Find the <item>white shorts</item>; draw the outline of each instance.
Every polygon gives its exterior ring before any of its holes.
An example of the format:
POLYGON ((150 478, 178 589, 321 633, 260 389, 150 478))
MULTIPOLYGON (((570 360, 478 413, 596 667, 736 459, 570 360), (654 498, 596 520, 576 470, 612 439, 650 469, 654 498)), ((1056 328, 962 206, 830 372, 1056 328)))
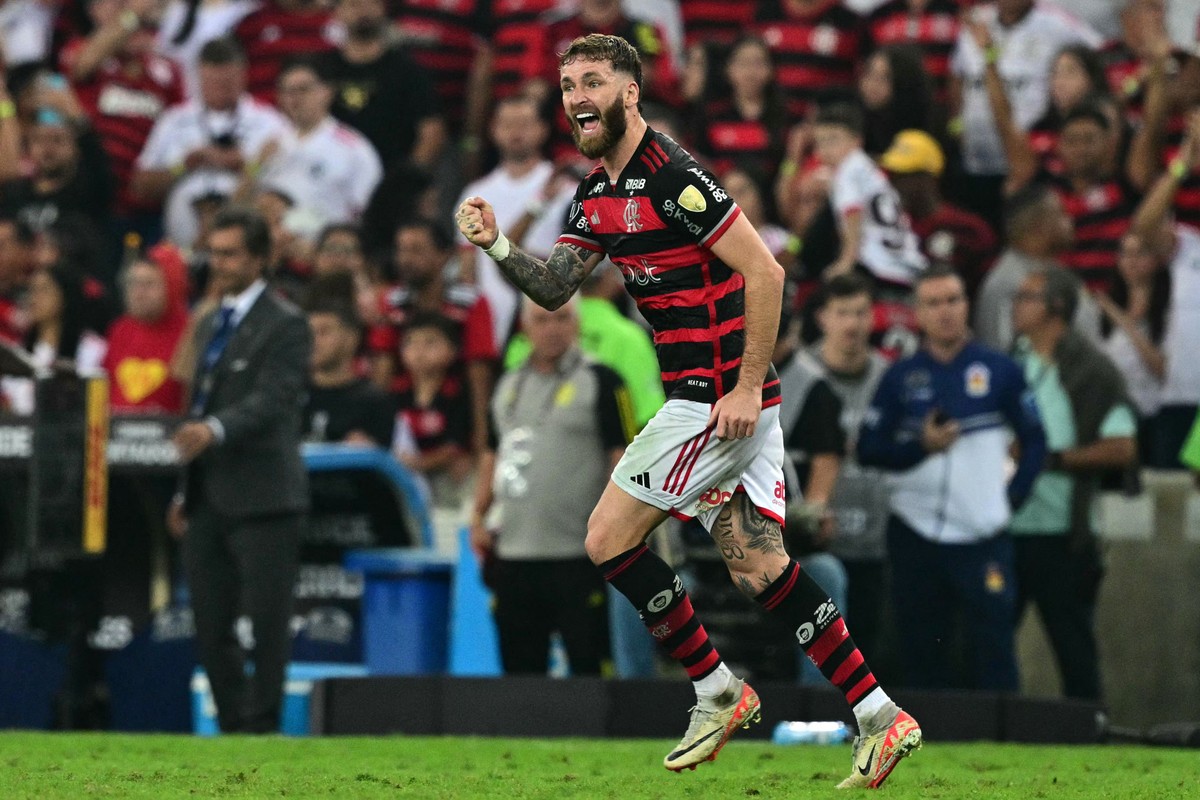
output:
POLYGON ((744 491, 754 506, 765 516, 783 524, 785 500, 783 465, 785 452, 778 405, 763 409, 753 436, 745 439, 719 440, 707 425, 712 406, 705 403, 673 399, 667 402, 630 444, 613 472, 612 479, 625 493, 681 519, 698 518, 710 532, 721 509, 737 491, 744 491))

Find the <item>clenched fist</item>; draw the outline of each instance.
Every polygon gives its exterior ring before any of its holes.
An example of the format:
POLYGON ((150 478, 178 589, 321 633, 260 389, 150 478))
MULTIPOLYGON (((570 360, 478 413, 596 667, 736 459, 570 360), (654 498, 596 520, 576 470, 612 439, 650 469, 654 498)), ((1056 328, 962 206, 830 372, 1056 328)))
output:
POLYGON ((477 246, 485 249, 490 248, 497 240, 499 232, 492 206, 486 201, 479 197, 469 197, 461 205, 455 215, 456 221, 459 229, 468 241, 477 246))

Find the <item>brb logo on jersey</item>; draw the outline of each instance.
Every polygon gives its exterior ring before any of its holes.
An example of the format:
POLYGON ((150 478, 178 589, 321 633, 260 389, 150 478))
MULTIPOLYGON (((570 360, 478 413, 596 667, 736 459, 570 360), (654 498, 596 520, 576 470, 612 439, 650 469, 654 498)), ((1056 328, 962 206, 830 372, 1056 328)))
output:
POLYGON ((653 265, 649 264, 645 259, 641 259, 639 265, 623 264, 619 265, 626 281, 641 286, 646 286, 652 283, 661 283, 661 278, 657 277, 654 273, 658 268, 653 265))
POLYGON ((624 210, 623 217, 627 232, 632 233, 640 231, 644 228, 640 218, 640 206, 635 198, 630 198, 624 210))

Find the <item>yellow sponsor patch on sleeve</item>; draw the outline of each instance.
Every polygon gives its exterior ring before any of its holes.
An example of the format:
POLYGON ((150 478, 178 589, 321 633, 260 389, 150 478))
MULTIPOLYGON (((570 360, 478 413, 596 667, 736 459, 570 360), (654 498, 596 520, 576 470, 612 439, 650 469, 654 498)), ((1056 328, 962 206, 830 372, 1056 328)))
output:
POLYGON ((707 207, 706 200, 700 191, 694 185, 688 185, 681 193, 678 199, 678 204, 685 209, 696 213, 700 213, 705 211, 707 207))

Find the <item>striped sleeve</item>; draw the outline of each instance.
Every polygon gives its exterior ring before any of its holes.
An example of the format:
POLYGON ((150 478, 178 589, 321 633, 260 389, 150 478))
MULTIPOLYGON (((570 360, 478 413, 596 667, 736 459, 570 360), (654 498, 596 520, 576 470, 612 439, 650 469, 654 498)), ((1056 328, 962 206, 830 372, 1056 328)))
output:
POLYGON ((572 202, 564 228, 558 239, 556 244, 565 244, 584 248, 590 251, 599 253, 604 251, 592 230, 591 225, 583 206, 582 197, 589 182, 585 180, 580 186, 572 202))

